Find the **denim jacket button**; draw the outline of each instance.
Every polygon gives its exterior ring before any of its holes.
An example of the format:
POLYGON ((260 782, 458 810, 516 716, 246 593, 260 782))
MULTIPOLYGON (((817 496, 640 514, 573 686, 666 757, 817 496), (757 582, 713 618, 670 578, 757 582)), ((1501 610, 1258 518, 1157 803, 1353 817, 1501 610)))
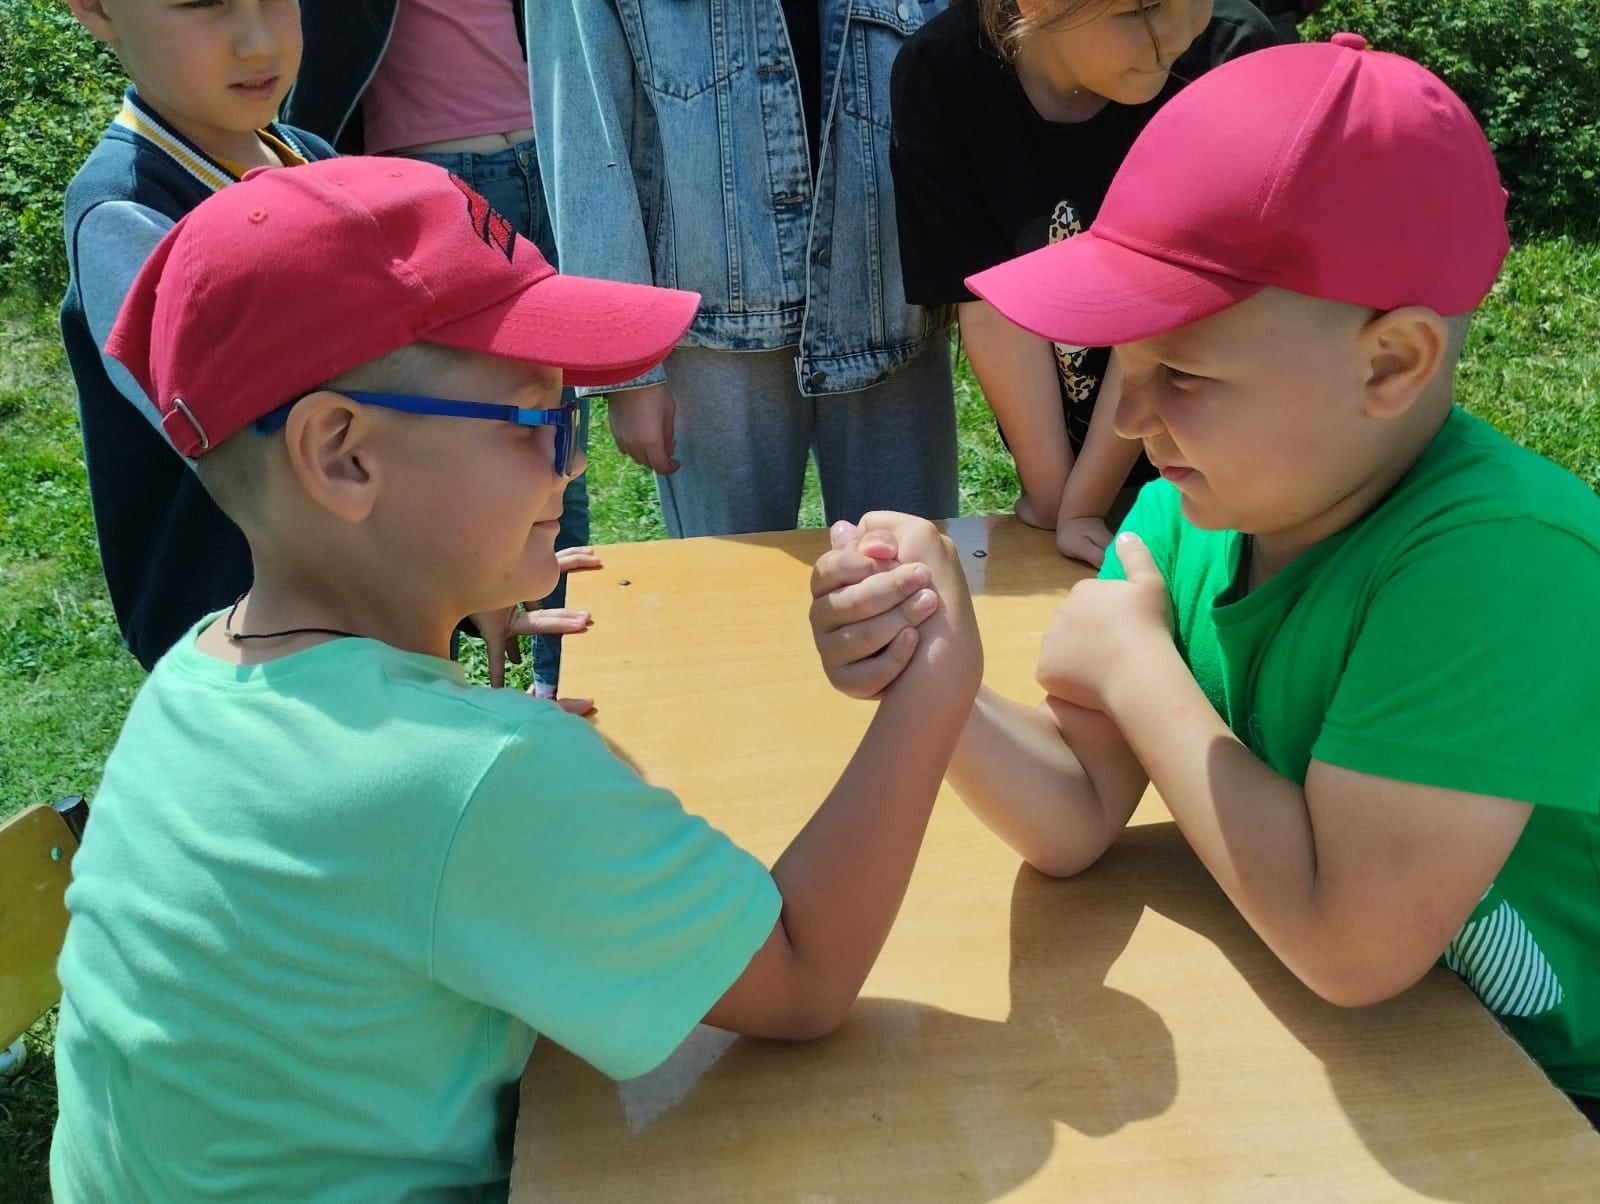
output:
POLYGON ((808 377, 808 383, 815 388, 819 388, 827 383, 827 375, 824 371, 818 370, 810 373, 808 377))
POLYGON ((825 267, 829 265, 831 261, 831 252, 826 248, 819 249, 816 259, 818 264, 825 267))
POLYGON ((897 9, 897 14, 902 21, 909 21, 912 15, 911 6, 907 3, 900 3, 897 9))

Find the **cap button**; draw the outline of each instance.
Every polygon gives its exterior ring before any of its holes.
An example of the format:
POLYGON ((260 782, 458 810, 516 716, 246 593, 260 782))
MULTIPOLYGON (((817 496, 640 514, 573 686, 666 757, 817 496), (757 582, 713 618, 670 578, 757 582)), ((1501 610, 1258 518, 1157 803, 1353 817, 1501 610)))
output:
POLYGON ((1368 46, 1368 42, 1362 35, 1351 32, 1340 32, 1332 35, 1330 40, 1333 45, 1354 50, 1365 50, 1368 46))

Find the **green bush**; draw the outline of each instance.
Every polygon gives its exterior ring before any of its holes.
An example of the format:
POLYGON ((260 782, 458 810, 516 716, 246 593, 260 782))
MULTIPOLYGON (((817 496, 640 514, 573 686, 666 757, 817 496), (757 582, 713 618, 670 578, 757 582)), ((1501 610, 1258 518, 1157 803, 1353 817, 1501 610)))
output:
POLYGON ((1457 92, 1481 122, 1495 151, 1511 201, 1511 217, 1519 228, 1585 234, 1600 230, 1600 6, 1592 0, 1332 0, 1302 31, 1307 38, 1320 38, 1342 29, 1358 31, 1376 48, 1404 54, 1426 64, 1457 92))
POLYGON ((111 118, 125 82, 116 58, 78 26, 60 0, 0 0, 0 276, 7 294, 35 294, 52 299, 65 288, 66 264, 61 231, 62 200, 66 187, 111 118))

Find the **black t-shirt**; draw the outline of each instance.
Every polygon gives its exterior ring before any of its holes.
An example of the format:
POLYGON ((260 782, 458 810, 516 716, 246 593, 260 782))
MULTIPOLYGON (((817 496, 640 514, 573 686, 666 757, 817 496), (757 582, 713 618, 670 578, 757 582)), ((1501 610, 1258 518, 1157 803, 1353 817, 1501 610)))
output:
MULTIPOLYGON (((891 152, 906 300, 935 307, 976 299, 964 284, 965 277, 1088 228, 1122 159, 1153 114, 1187 82, 1222 62, 1280 42, 1273 25, 1248 0, 1216 0, 1213 19, 1176 64, 1160 96, 1138 107, 1109 103, 1095 117, 1080 123, 1052 122, 1038 115, 1011 66, 983 33, 976 0, 961 0, 907 39, 894 65, 891 82, 893 141, 891 152)), ((1060 383, 1073 447, 1080 447, 1109 354, 1106 349, 1057 348, 1060 383)))
POLYGON ((822 71, 820 16, 820 0, 783 0, 783 10, 801 97, 812 172, 814 177, 817 172, 820 146, 822 71))

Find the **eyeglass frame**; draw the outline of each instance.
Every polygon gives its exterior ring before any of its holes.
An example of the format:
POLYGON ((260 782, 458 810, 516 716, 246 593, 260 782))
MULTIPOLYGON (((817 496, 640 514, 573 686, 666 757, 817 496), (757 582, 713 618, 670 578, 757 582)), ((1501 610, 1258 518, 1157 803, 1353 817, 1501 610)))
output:
MULTIPOLYGON (((529 409, 508 405, 465 401, 420 395, 344 390, 336 391, 360 403, 413 414, 505 421, 524 426, 550 426, 554 428, 555 440, 552 467, 558 476, 566 477, 578 442, 582 417, 580 402, 567 400, 554 407, 529 409)), ((300 399, 295 399, 254 420, 252 426, 259 434, 271 434, 285 426, 290 411, 300 399)))

